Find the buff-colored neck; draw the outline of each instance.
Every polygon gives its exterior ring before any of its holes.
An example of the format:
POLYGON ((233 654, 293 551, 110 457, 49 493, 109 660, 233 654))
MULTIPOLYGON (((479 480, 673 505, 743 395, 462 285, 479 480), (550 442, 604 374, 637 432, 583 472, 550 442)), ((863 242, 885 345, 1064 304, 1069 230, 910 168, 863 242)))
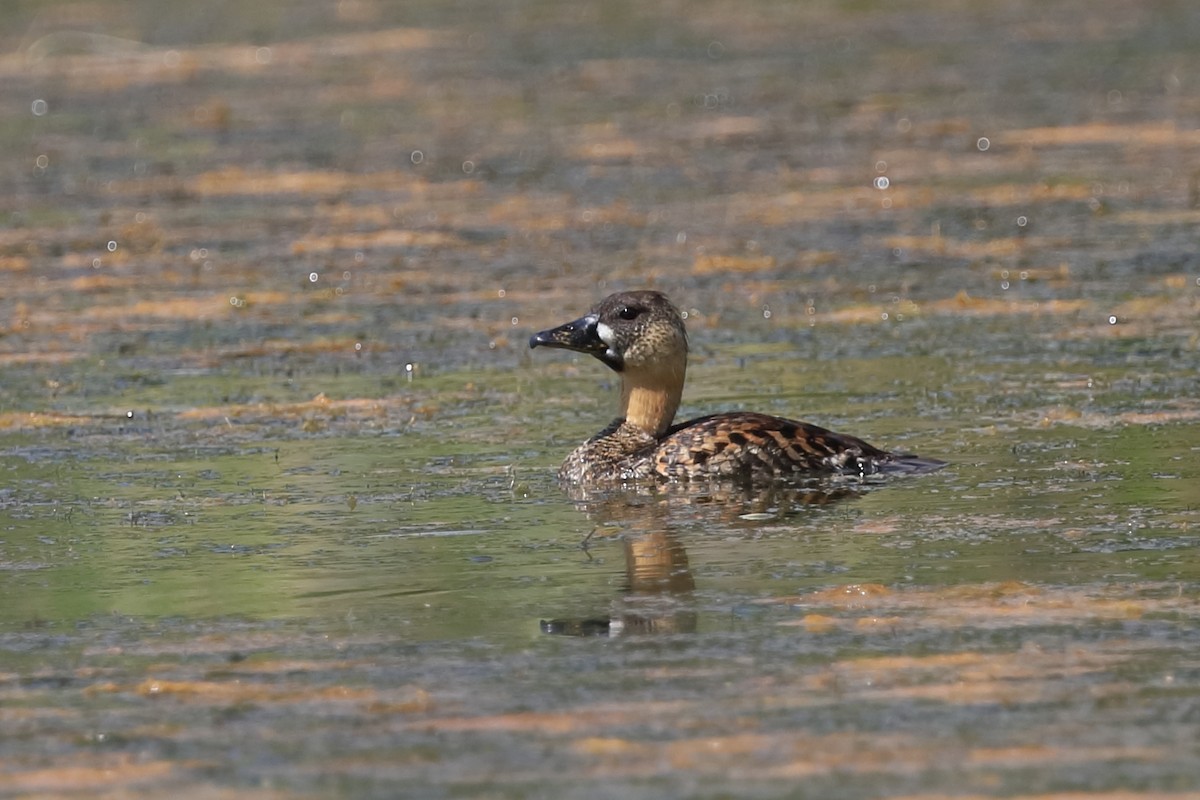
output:
POLYGON ((621 415, 627 422, 640 428, 655 437, 661 436, 671 425, 681 400, 685 374, 686 363, 682 363, 676 370, 626 371, 622 373, 621 415))

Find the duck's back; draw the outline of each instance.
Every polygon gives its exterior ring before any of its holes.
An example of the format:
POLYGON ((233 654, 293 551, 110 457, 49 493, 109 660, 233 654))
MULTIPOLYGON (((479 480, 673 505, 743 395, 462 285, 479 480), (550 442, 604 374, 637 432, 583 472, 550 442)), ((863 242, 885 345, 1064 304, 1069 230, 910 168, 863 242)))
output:
POLYGON ((663 478, 688 479, 711 477, 729 477, 744 480, 770 479, 800 474, 873 474, 881 472, 923 472, 941 468, 944 462, 884 451, 858 438, 833 432, 807 423, 752 412, 735 412, 702 417, 675 425, 660 439, 654 454, 654 471, 663 478))

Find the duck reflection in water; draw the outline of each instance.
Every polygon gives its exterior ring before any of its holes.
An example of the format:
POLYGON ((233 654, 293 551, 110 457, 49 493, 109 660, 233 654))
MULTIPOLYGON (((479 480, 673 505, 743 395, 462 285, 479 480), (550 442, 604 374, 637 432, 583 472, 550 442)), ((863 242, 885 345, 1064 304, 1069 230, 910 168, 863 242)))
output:
POLYGON ((776 520, 858 497, 863 488, 778 485, 766 488, 678 484, 665 486, 629 485, 619 488, 572 492, 577 505, 597 525, 584 544, 584 550, 598 543, 597 531, 614 529, 621 538, 626 577, 617 614, 542 620, 541 629, 546 634, 583 636, 610 636, 635 633, 644 634, 692 633, 697 629, 698 615, 689 599, 696 586, 685 545, 677 530, 714 525, 722 527, 757 526, 764 519, 776 520))

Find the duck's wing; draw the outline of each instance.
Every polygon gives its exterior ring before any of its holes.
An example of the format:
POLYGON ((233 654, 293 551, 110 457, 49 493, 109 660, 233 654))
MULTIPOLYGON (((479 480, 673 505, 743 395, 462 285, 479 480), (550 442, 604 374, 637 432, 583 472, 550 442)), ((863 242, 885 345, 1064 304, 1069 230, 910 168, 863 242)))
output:
POLYGON ((910 455, 889 453, 855 437, 834 432, 808 423, 750 412, 734 412, 703 417, 674 425, 660 440, 655 456, 655 471, 666 478, 733 477, 750 480, 811 474, 873 474, 881 472, 917 472, 930 471, 945 466, 945 462, 910 455))

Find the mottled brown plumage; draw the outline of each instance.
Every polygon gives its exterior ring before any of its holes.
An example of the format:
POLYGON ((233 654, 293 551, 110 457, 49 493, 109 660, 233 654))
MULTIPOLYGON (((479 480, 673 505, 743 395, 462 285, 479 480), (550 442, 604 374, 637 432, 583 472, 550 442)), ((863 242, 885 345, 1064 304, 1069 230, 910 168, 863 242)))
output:
POLYGON ((884 451, 862 440, 802 422, 751 412, 717 414, 671 425, 682 395, 687 358, 687 338, 682 316, 663 294, 651 291, 617 293, 604 299, 582 318, 532 336, 530 347, 543 346, 568 349, 593 355, 622 376, 621 416, 571 453, 558 472, 561 480, 582 484, 650 479, 670 480, 723 479, 754 482, 828 474, 866 475, 884 472, 923 472, 941 468, 946 462, 884 451))

